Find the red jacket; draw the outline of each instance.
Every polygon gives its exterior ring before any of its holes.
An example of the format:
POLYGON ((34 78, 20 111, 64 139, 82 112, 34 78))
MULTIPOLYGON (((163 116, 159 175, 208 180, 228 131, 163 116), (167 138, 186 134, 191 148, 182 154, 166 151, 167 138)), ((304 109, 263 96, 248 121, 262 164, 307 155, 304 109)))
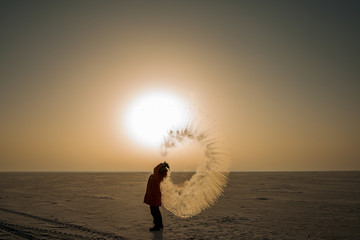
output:
POLYGON ((158 164, 154 169, 154 173, 151 175, 150 176, 148 180, 146 192, 144 199, 144 203, 145 203, 152 206, 161 206, 161 197, 160 184, 164 177, 159 174, 159 171, 162 166, 162 164, 158 164))

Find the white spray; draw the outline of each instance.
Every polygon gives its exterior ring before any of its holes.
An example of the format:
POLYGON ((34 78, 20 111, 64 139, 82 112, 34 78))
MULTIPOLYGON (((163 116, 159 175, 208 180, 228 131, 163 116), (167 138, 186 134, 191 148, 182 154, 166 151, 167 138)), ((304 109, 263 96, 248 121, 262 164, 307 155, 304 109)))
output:
POLYGON ((199 131, 189 126, 186 127, 169 131, 161 147, 162 155, 166 157, 170 149, 175 148, 181 143, 186 140, 191 140, 200 143, 204 148, 204 153, 207 160, 197 168, 195 174, 181 185, 177 185, 172 182, 170 174, 161 184, 162 196, 162 201, 165 208, 177 216, 184 218, 191 217, 198 214, 203 210, 214 204, 223 192, 223 188, 226 184, 228 179, 228 164, 229 166, 228 155, 221 141, 216 141, 217 138, 210 138, 207 131, 199 131))

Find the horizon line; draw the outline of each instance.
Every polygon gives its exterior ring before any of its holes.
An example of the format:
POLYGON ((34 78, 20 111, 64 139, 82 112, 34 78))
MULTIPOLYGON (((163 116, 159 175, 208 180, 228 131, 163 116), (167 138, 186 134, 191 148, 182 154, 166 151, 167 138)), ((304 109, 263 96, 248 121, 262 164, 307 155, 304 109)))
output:
MULTIPOLYGON (((3 170, 5 171, 0 170, 0 173, 146 173, 153 172, 153 170, 134 171, 130 170, 109 171, 83 170, 31 170, 27 171, 17 170, 3 170)), ((360 170, 235 170, 233 171, 229 171, 229 173, 263 173, 267 172, 271 173, 271 172, 275 173, 282 172, 359 172, 360 170)), ((177 173, 194 173, 197 171, 172 171, 170 172, 177 173)))

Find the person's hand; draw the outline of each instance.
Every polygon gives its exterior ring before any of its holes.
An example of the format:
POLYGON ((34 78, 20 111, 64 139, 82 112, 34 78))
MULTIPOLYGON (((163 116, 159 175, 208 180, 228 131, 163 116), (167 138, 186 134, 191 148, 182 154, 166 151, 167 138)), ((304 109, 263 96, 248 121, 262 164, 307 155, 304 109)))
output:
POLYGON ((170 166, 169 165, 165 160, 162 164, 162 168, 168 168, 166 169, 170 170, 170 166))

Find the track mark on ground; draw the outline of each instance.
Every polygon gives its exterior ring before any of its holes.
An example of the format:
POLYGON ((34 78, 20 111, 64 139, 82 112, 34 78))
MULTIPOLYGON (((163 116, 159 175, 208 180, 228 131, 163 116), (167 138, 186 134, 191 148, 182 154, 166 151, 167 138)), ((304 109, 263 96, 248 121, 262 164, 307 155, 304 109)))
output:
POLYGON ((17 225, 18 221, 14 222, 8 222, 6 216, 1 216, 0 223, 0 230, 9 234, 25 239, 45 240, 50 239, 69 239, 100 240, 117 239, 115 240, 126 239, 123 237, 112 233, 100 231, 75 224, 67 223, 52 219, 50 219, 26 213, 3 208, 0 208, 0 210, 6 213, 11 215, 15 215, 23 219, 18 222, 22 223, 26 222, 26 225, 22 225, 18 224, 17 225), (26 219, 30 220, 32 221, 26 221, 26 219))

